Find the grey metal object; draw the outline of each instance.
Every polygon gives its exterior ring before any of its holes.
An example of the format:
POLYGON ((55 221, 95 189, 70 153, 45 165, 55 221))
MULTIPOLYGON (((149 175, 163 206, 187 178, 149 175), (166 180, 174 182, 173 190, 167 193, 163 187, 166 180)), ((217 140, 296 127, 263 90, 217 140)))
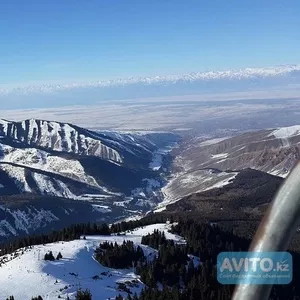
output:
MULTIPOLYGON (((267 252, 286 251, 289 245, 291 240, 295 234, 300 223, 300 164, 298 162, 280 188, 274 199, 270 205, 257 231, 250 247, 248 251, 261 252, 267 252)), ((237 285, 233 295, 232 300, 268 300, 272 286, 270 285, 246 285, 237 285)))

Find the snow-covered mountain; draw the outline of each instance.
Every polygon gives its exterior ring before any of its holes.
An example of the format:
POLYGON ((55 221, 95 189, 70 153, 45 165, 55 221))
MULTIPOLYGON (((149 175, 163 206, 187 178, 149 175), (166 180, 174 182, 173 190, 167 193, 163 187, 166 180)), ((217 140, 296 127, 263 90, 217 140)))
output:
POLYGON ((207 140, 203 142, 200 138, 184 149, 176 160, 181 161, 185 170, 197 170, 205 168, 215 168, 223 171, 230 170, 240 170, 250 168, 263 171, 277 176, 286 177, 291 169, 300 157, 300 124, 295 126, 285 127, 248 132, 232 137, 207 140))
MULTIPOLYGON (((75 240, 70 242, 59 242, 51 244, 33 246, 31 249, 21 249, 10 255, 0 257, 1 268, 0 269, 0 298, 5 299, 13 294, 15 300, 31 299, 32 296, 40 295, 45 299, 53 300, 58 298, 65 299, 75 299, 76 291, 81 287, 84 291, 87 287, 91 292, 94 299, 102 300, 113 299, 119 294, 127 298, 127 293, 121 289, 122 284, 126 286, 131 292, 139 294, 144 285, 139 276, 134 273, 132 269, 126 269, 118 270, 105 267, 98 263, 93 257, 94 251, 99 244, 106 241, 121 244, 125 241, 132 241, 135 245, 141 247, 147 259, 152 260, 157 254, 157 250, 141 244, 141 238, 149 233, 153 233, 154 229, 165 233, 166 238, 175 242, 185 243, 184 239, 168 232, 171 226, 170 224, 155 224, 136 229, 132 232, 126 232, 126 235, 106 236, 87 236, 86 239, 75 240), (44 255, 50 251, 56 256, 60 251, 63 257, 58 261, 51 262, 43 260, 44 255)), ((196 268, 199 264, 199 259, 193 256, 193 262, 196 268)))
POLYGON ((142 156, 146 153, 151 157, 151 151, 155 148, 155 144, 151 140, 143 139, 143 146, 136 146, 140 138, 129 135, 119 135, 106 132, 94 132, 69 124, 32 119, 19 122, 12 122, 4 120, 0 120, 0 137, 2 134, 2 140, 7 138, 14 142, 23 143, 27 146, 35 147, 53 152, 64 152, 74 154, 98 157, 103 159, 113 161, 120 164, 126 156, 130 154, 142 156), (137 139, 135 144, 135 139, 137 139))
MULTIPOLYGON (((98 218, 113 219, 128 216, 128 211, 140 212, 148 210, 160 200, 160 188, 164 184, 170 161, 169 150, 178 142, 178 136, 167 132, 154 132, 122 133, 105 131, 101 132, 95 132, 69 124, 32 119, 19 122, 12 122, 0 119, 0 202, 1 208, 10 219, 10 223, 4 222, 2 234, 0 225, 0 236, 8 236, 24 232, 23 228, 39 228, 31 220, 41 217, 41 223, 39 227, 47 226, 47 221, 40 212, 43 207, 36 208, 33 198, 38 199, 40 203, 46 197, 70 199, 82 204, 86 203, 95 205, 89 211, 98 211, 98 218), (15 218, 15 208, 7 208, 8 203, 15 202, 19 203, 21 221, 15 218), (14 195, 20 195, 17 202, 14 195), (11 226, 12 230, 7 230, 11 226)), ((62 215, 52 207, 48 209, 51 223, 55 220, 61 220, 62 215)), ((65 202, 61 205, 63 210, 68 211, 72 208, 73 203, 65 202)))
POLYGON ((194 137, 181 144, 173 161, 173 169, 175 170, 162 190, 164 197, 164 201, 159 204, 156 211, 164 210, 168 204, 173 203, 189 195, 206 191, 221 187, 226 186, 233 182, 241 171, 249 168, 285 178, 300 157, 300 124, 288 127, 283 127, 247 132, 233 136, 224 136, 216 138, 209 138, 200 136, 194 137))
POLYGON ((196 95, 202 95, 202 99, 208 94, 248 92, 253 91, 266 92, 263 97, 272 98, 278 98, 278 89, 288 91, 291 98, 298 97, 298 93, 300 81, 300 65, 284 65, 280 66, 259 68, 248 68, 236 70, 200 72, 196 72, 166 76, 159 75, 157 76, 124 78, 102 81, 74 82, 67 83, 47 84, 27 86, 18 86, 0 89, 0 98, 3 109, 10 109, 14 108, 21 109, 44 107, 51 108, 56 107, 78 105, 99 105, 102 101, 111 103, 111 102, 145 98, 146 99, 157 97, 164 103, 164 97, 196 95))

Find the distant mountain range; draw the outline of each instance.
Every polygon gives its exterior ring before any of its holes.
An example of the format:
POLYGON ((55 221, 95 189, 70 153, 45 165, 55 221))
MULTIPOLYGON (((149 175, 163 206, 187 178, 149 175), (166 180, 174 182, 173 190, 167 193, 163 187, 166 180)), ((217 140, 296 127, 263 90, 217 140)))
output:
MULTIPOLYGON (((9 109, 16 108, 20 109, 38 107, 53 107, 75 105, 99 104, 102 101, 104 101, 158 97, 192 95, 227 92, 259 90, 287 87, 290 92, 298 87, 300 83, 300 65, 282 65, 282 66, 259 68, 248 68, 235 70, 221 71, 199 72, 166 76, 138 77, 124 78, 112 80, 65 83, 31 85, 29 86, 24 85, 0 89, 0 98, 3 102, 3 109, 9 109)), ((298 96, 296 91, 294 97, 298 96)), ((277 97, 275 93, 272 97, 277 97)))
POLYGON ((160 187, 165 183, 165 176, 169 173, 170 157, 168 152, 177 142, 179 137, 173 133, 163 132, 120 133, 114 132, 95 132, 69 124, 32 119, 19 122, 12 122, 0 119, 0 214, 2 210, 4 217, 0 223, 0 237, 13 235, 48 226, 58 227, 57 221, 66 223, 74 221, 86 221, 90 218, 96 220, 102 219, 108 221, 123 218, 149 210, 161 200, 160 187))
POLYGON ((291 78, 300 79, 300 65, 294 65, 284 65, 272 67, 258 68, 248 68, 235 70, 221 71, 195 72, 183 74, 164 76, 142 77, 118 78, 120 79, 101 81, 93 81, 80 83, 60 84, 37 85, 35 86, 18 87, 11 89, 1 89, 0 93, 5 94, 5 93, 16 92, 26 93, 35 92, 46 92, 64 90, 68 90, 78 88, 93 88, 114 87, 140 84, 145 85, 162 85, 183 83, 204 82, 223 80, 242 80, 251 79, 256 80, 260 79, 281 78, 288 77, 289 81, 291 78))

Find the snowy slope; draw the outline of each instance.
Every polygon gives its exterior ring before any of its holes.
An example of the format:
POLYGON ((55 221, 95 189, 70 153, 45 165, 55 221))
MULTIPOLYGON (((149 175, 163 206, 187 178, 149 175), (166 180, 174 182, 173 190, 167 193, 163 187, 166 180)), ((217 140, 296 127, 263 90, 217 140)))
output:
POLYGON ((188 195, 208 190, 215 188, 219 188, 229 184, 236 176, 239 172, 226 172, 218 171, 210 169, 202 169, 193 171, 186 172, 182 172, 175 174, 161 190, 165 199, 159 204, 155 210, 155 212, 159 212, 165 210, 166 206, 179 200, 188 195))
POLYGON ((170 240, 172 240, 179 244, 184 244, 185 240, 180 236, 170 233, 169 230, 170 230, 172 225, 163 223, 158 223, 160 224, 154 224, 134 229, 135 230, 125 232, 126 236, 126 237, 130 237, 130 239, 136 239, 135 242, 141 242, 141 237, 146 235, 150 233, 150 234, 154 232, 154 230, 158 230, 165 233, 165 237, 170 240))
MULTIPOLYGON (((52 155, 45 151, 39 149, 33 148, 16 148, 5 145, 2 148, 3 154, 2 159, 0 156, 0 162, 13 163, 14 165, 18 165, 18 167, 29 167, 38 170, 40 170, 62 175, 67 178, 73 179, 92 186, 98 188, 100 188, 95 179, 87 174, 86 173, 82 165, 79 161, 72 159, 66 159, 62 157, 56 155, 52 155)), ((12 170, 14 167, 7 164, 0 166, 3 170, 9 170, 10 175, 13 177, 12 170)), ((18 175, 18 181, 25 181, 25 177, 23 175, 22 178, 18 175)), ((23 191, 31 191, 28 188, 23 191)), ((42 181, 46 180, 41 178, 42 181)), ((38 178, 36 178, 38 182, 38 178)), ((41 186, 43 187, 43 183, 41 186)))
POLYGON ((73 299, 77 288, 90 289, 93 295, 93 299, 101 300, 113 298, 120 293, 127 297, 127 294, 118 290, 118 283, 126 283, 132 292, 140 292, 144 285, 140 280, 139 276, 135 275, 132 269, 121 270, 117 270, 104 267, 93 259, 94 249, 98 246, 100 242, 109 241, 121 244, 125 240, 129 240, 142 247, 146 256, 150 259, 156 255, 157 251, 149 247, 140 244, 142 236, 152 232, 156 229, 165 232, 168 239, 172 239, 179 243, 185 242, 181 237, 168 233, 171 225, 165 224, 157 224, 135 229, 132 233, 127 233, 121 236, 89 236, 84 239, 67 242, 61 242, 43 245, 39 245, 27 250, 22 255, 22 250, 17 251, 17 257, 10 255, 6 257, 0 257, 0 262, 5 261, 0 268, 0 299, 5 299, 10 295, 14 295, 16 300, 28 300, 35 295, 40 295, 45 299, 54 300, 60 296, 63 300, 68 296, 73 299), (60 251, 63 255, 63 259, 53 262, 47 262, 43 260, 43 255, 51 250, 55 257, 60 251), (99 280, 92 279, 98 274, 99 280), (128 285, 130 281, 131 286, 128 285))
POLYGON ((100 187, 92 176, 89 176, 82 172, 82 177, 77 177, 77 173, 74 169, 74 173, 69 174, 73 176, 61 176, 66 174, 62 172, 61 174, 55 172, 42 172, 38 169, 29 169, 25 167, 7 163, 0 163, 0 170, 4 171, 9 178, 11 178, 15 185, 15 193, 32 193, 42 195, 48 195, 73 199, 78 199, 82 196, 77 194, 82 190, 78 187, 84 188, 85 192, 89 190, 92 192, 97 192, 97 195, 119 195, 116 193, 110 192, 104 187, 100 187), (54 177, 57 173, 61 177, 54 177))
POLYGON ((296 126, 282 127, 277 129, 273 131, 269 134, 269 136, 273 136, 280 139, 285 139, 290 138, 296 135, 300 135, 300 125, 294 125, 296 126))

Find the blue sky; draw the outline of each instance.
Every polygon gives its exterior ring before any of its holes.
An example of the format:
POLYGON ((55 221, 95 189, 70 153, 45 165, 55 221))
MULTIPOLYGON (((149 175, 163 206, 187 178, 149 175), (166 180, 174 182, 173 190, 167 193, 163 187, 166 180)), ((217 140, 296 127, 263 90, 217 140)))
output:
POLYGON ((55 0, 48 1, 32 0, 11 0, 1 2, 0 33, 1 38, 0 57, 0 87, 29 84, 109 79, 119 77, 165 75, 196 71, 221 70, 274 65, 290 63, 300 63, 300 1, 256 0, 247 1, 235 0, 224 1, 178 0, 55 0))

